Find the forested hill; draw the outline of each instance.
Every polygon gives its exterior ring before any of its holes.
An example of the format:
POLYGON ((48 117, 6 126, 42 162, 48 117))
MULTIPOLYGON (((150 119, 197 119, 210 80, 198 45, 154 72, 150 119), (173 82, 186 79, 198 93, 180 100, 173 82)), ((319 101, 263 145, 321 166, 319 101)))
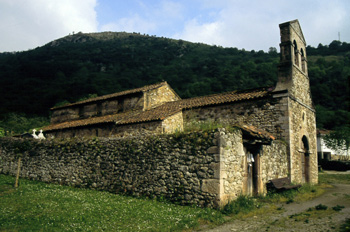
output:
MULTIPOLYGON (((2 95, 0 99, 0 123, 5 123, 9 118, 23 113, 28 116, 49 116, 49 108, 63 102, 73 102, 91 95, 103 95, 154 83, 166 80, 181 97, 185 98, 222 92, 238 89, 247 89, 265 86, 273 86, 277 80, 277 66, 280 59, 276 49, 271 47, 268 53, 261 51, 247 51, 234 48, 227 48, 145 35, 120 32, 105 32, 86 34, 80 33, 64 37, 32 50, 14 53, 0 53, 0 91, 2 95)), ((307 47, 309 73, 314 101, 317 108, 319 127, 331 129, 344 123, 349 119, 350 44, 343 42, 334 41, 328 46, 319 45, 317 48, 307 47)))

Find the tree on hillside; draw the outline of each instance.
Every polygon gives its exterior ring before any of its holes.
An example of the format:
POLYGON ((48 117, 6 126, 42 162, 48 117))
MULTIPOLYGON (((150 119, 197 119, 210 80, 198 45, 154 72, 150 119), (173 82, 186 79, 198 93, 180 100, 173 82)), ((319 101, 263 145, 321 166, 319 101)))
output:
MULTIPOLYGON (((278 50, 271 46, 268 52, 260 51, 247 51, 234 48, 228 48, 184 41, 153 37, 137 34, 108 32, 104 33, 85 34, 81 33, 68 36, 38 48, 24 52, 8 53, 0 53, 0 92, 4 93, 0 99, 0 118, 6 125, 0 123, 0 127, 7 131, 20 129, 14 121, 22 119, 18 116, 24 114, 29 118, 34 115, 48 117, 50 108, 61 102, 74 102, 91 94, 103 95, 117 92, 163 81, 167 81, 178 94, 183 98, 193 97, 235 90, 240 90, 261 87, 273 86, 277 80, 277 69, 279 62, 278 50), (8 125, 12 125, 10 130, 8 125)), ((334 41, 329 45, 320 45, 316 48, 307 46, 308 64, 308 69, 312 93, 317 115, 317 127, 332 130, 345 124, 350 120, 349 106, 350 86, 350 43, 334 41)))
POLYGON ((330 133, 324 136, 324 139, 325 145, 333 150, 338 151, 343 151, 347 152, 347 155, 349 155, 350 143, 350 125, 345 125, 345 126, 338 128, 330 133))
POLYGON ((0 127, 0 137, 4 137, 5 135, 5 130, 4 129, 0 127))

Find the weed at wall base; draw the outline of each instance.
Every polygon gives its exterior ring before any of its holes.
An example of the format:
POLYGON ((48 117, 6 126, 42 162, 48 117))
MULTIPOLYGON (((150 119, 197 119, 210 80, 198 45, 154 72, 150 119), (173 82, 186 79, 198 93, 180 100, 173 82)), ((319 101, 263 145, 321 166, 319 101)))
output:
POLYGON ((234 201, 232 201, 225 205, 223 209, 222 208, 222 213, 226 214, 227 215, 232 215, 240 213, 247 213, 255 209, 260 207, 260 203, 255 198, 248 196, 241 195, 234 201))

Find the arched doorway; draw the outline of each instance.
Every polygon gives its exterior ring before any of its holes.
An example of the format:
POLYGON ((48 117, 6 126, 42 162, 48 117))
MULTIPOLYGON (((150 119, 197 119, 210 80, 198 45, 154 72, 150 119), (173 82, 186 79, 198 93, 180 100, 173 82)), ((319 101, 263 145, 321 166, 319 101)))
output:
POLYGON ((302 183, 309 183, 310 181, 310 161, 309 144, 308 140, 306 136, 304 136, 302 137, 301 158, 302 176, 302 183))

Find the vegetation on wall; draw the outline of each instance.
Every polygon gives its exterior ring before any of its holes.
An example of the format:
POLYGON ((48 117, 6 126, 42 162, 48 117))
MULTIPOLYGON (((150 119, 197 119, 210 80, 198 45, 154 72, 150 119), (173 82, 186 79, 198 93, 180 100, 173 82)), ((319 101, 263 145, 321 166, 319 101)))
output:
MULTIPOLYGON (((58 104, 73 102, 93 95, 98 96, 138 87, 166 80, 182 98, 198 96, 234 90, 247 89, 265 86, 274 86, 277 80, 277 66, 280 59, 276 48, 270 48, 268 53, 261 51, 247 51, 234 48, 227 48, 145 35, 134 33, 117 33, 107 32, 87 34, 80 33, 62 38, 30 51, 11 53, 0 53, 0 92, 4 93, 0 99, 0 128, 18 133, 28 131, 28 127, 16 128, 8 123, 8 118, 15 117, 37 117, 40 122, 42 117, 48 118, 50 108, 58 104)), ((319 128, 334 129, 343 125, 350 121, 349 105, 350 43, 334 41, 329 46, 320 44, 317 48, 307 47, 309 73, 312 93, 317 112, 317 122, 319 128)))

